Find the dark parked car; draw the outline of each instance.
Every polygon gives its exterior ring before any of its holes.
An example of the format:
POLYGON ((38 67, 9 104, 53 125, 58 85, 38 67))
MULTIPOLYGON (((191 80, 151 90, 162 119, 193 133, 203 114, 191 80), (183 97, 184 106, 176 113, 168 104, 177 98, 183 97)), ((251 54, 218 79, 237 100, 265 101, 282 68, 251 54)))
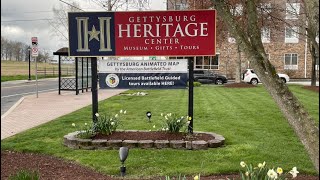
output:
POLYGON ((225 76, 213 73, 208 70, 196 69, 194 71, 194 81, 196 81, 202 83, 207 83, 222 84, 227 83, 228 80, 227 79, 225 76))

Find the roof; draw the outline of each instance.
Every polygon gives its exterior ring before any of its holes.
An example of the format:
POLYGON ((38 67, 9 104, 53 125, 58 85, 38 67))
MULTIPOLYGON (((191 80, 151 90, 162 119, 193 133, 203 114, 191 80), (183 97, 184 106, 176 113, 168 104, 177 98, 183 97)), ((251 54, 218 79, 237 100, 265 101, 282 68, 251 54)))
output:
POLYGON ((65 47, 61 48, 55 52, 53 52, 53 56, 54 55, 69 56, 68 51, 68 47, 65 47))

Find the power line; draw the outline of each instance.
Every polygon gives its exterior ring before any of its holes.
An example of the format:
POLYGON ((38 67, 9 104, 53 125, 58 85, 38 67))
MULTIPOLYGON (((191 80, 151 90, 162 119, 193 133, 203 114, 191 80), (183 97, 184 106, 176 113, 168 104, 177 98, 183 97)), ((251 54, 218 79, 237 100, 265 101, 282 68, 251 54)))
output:
MULTIPOLYGON (((20 12, 16 12, 18 11, 12 12, 13 11, 7 12, 5 11, 2 13, 7 14, 26 14, 41 13, 51 13, 54 11, 50 10, 52 11, 46 10, 42 10, 44 11, 32 11, 20 12)), ((64 11, 62 10, 56 10, 59 11, 64 11)))
POLYGON ((19 22, 28 21, 37 21, 50 20, 54 20, 52 19, 26 19, 24 20, 13 20, 1 21, 1 23, 4 22, 18 22, 21 21, 19 22))
POLYGON ((59 0, 59 1, 64 3, 79 10, 83 11, 85 11, 73 5, 62 0, 59 0))

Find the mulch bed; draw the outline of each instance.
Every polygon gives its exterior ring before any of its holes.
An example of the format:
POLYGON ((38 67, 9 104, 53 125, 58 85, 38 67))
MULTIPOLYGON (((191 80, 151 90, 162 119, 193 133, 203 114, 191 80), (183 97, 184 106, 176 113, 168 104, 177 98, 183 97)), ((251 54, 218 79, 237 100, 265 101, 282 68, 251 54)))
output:
MULTIPOLYGON (((250 88, 257 87, 257 86, 247 83, 232 83, 228 84, 225 84, 224 87, 229 88, 250 88)), ((311 91, 318 92, 319 94, 319 86, 303 86, 303 88, 311 91)))
MULTIPOLYGON (((39 172, 41 180, 68 180, 73 179, 82 180, 86 180, 90 179, 95 180, 116 180, 120 177, 113 177, 99 173, 87 167, 85 167, 74 162, 69 161, 47 155, 38 154, 30 153, 25 153, 6 151, 1 151, 1 180, 8 179, 9 176, 14 174, 22 170, 26 170, 35 171, 39 172)), ((228 178, 232 179, 234 178, 238 179, 240 175, 225 175, 205 176, 201 176, 201 180, 225 180, 228 178)), ((319 180, 319 176, 309 176, 298 174, 298 177, 294 180, 319 180)), ((163 177, 151 178, 154 179, 166 179, 163 177)), ((188 179, 192 180, 194 177, 188 177, 188 179)))
POLYGON ((305 86, 302 88, 316 92, 320 93, 319 92, 319 86, 305 86))
POLYGON ((228 84, 225 84, 224 87, 229 88, 250 88, 257 87, 257 86, 247 83, 232 83, 228 84))
POLYGON ((140 132, 115 132, 110 135, 105 135, 99 134, 92 138, 94 139, 98 139, 115 140, 165 140, 193 140, 191 141, 201 140, 208 141, 214 139, 211 135, 203 133, 194 133, 193 135, 189 135, 185 133, 176 133, 160 132, 156 131, 144 132, 138 131, 140 132))

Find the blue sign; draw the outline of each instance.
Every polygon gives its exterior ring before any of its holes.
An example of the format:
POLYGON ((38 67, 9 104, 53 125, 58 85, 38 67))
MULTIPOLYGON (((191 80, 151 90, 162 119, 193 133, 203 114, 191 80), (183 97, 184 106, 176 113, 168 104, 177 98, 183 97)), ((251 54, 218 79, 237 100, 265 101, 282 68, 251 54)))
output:
POLYGON ((160 89, 158 88, 167 89, 173 89, 186 88, 188 79, 187 60, 183 59, 177 60, 112 60, 103 60, 99 61, 99 82, 100 88, 107 89, 111 88, 126 89, 131 89, 135 88, 142 89, 160 89))
POLYGON ((114 16, 114 12, 91 12, 81 13, 69 13, 68 17, 69 21, 69 55, 72 56, 108 56, 113 56, 116 54, 115 39, 115 30, 114 23, 115 19, 114 16))
POLYGON ((187 73, 145 73, 147 74, 141 73, 121 73, 117 74, 111 73, 112 74, 103 73, 99 73, 99 82, 100 88, 105 89, 110 89, 114 88, 119 89, 177 89, 186 88, 188 79, 187 73))

